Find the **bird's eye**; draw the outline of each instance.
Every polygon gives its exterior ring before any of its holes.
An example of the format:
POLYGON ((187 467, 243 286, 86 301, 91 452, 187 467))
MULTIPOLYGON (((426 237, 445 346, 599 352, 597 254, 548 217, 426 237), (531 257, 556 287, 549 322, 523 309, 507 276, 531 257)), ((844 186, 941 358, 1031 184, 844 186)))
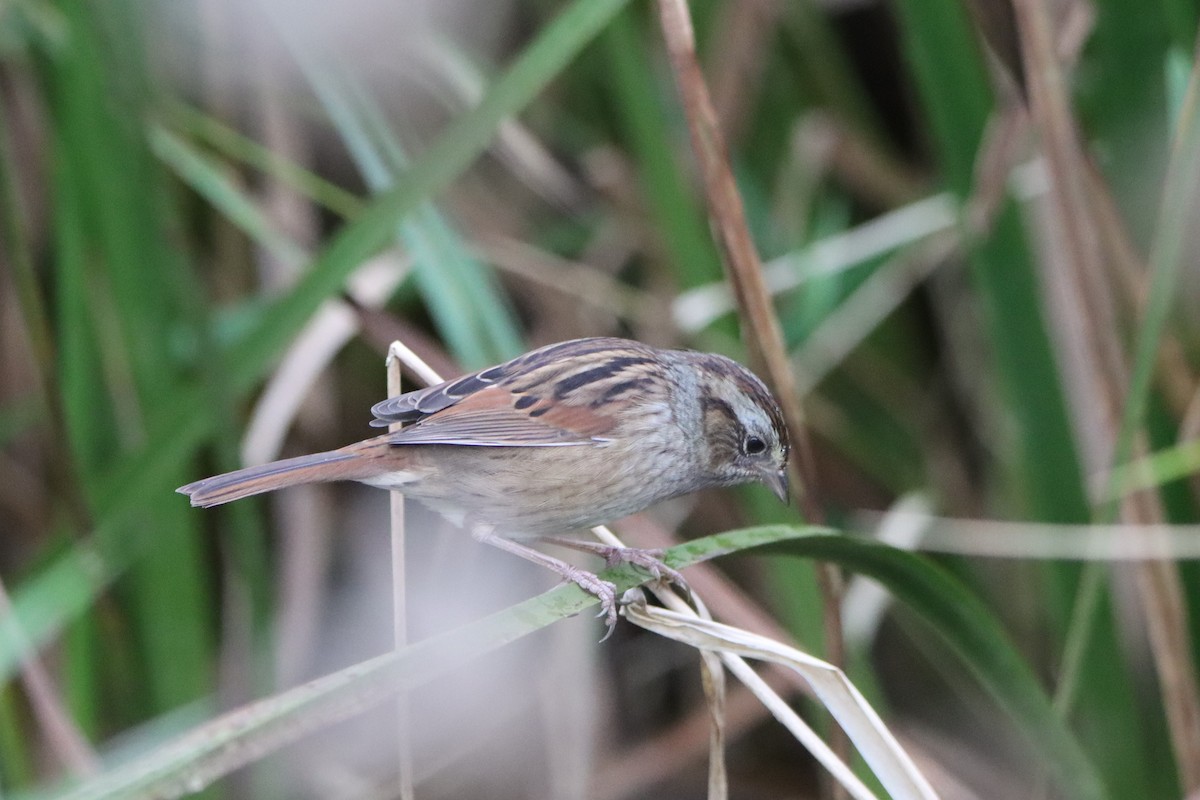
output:
POLYGON ((766 451, 767 445, 764 440, 756 436, 751 435, 746 438, 743 444, 744 452, 749 455, 757 455, 766 451))

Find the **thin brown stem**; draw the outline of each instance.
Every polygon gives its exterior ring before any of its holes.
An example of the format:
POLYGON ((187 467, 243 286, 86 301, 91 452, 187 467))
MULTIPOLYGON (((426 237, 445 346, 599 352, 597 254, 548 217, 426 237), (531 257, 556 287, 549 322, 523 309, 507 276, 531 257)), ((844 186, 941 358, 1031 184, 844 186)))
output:
MULTIPOLYGON (((8 643, 25 653, 20 666, 21 681, 50 750, 68 771, 77 778, 99 774, 101 766, 98 757, 64 705, 51 677, 46 670, 32 644, 21 636, 21 640, 8 643)), ((0 617, 11 617, 14 612, 4 584, 0 581, 0 617)), ((17 635, 21 629, 14 624, 10 630, 17 635)))
MULTIPOLYGON (((744 208, 734 178, 712 100, 696 55, 693 27, 687 0, 658 0, 660 19, 672 69, 681 95, 694 152, 702 178, 710 216, 727 274, 733 289, 744 336, 753 359, 765 369, 767 381, 779 399, 797 456, 788 467, 801 509, 809 523, 820 524, 824 514, 816 499, 817 483, 810 442, 796 384, 780 326, 763 275, 761 262, 747 225, 744 208)), ((823 597, 826 657, 840 668, 845 662, 840 616, 840 577, 835 569, 822 565, 817 571, 823 597)), ((848 751, 848 741, 836 727, 832 745, 840 756, 848 751)))
MULTIPOLYGON (((1016 0, 1014 6, 1025 62, 1032 116, 1040 128, 1051 178, 1051 195, 1065 242, 1063 288, 1056 297, 1072 308, 1087 334, 1076 331, 1066 342, 1084 385, 1075 398, 1076 412, 1084 431, 1103 431, 1102 444, 1084 455, 1090 469, 1104 468, 1113 457, 1129 373, 1116 333, 1116 312, 1104 269, 1097 213, 1089 194, 1090 170, 1079 132, 1071 113, 1065 82, 1055 51, 1051 18, 1043 0, 1016 0)), ((1168 561, 1148 561, 1137 564, 1135 575, 1181 784, 1188 792, 1200 785, 1200 691, 1197 687, 1182 588, 1177 570, 1168 561)), ((1163 520, 1161 503, 1156 493, 1145 491, 1126 498, 1119 510, 1124 522, 1149 524, 1163 520)))
POLYGON ((671 63, 681 95, 716 237, 736 300, 744 336, 753 359, 765 369, 767 380, 780 401, 798 457, 800 475, 796 488, 799 501, 808 521, 818 525, 823 515, 812 494, 816 484, 806 427, 782 334, 762 272, 762 265, 749 231, 741 198, 734 180, 712 102, 696 57, 690 14, 685 0, 659 0, 660 15, 671 63))

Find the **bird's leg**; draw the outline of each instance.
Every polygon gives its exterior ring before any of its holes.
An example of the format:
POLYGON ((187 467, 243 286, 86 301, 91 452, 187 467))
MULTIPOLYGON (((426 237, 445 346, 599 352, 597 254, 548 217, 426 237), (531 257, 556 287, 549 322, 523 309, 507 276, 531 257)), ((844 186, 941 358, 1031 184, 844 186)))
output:
POLYGON ((625 562, 645 569, 656 579, 666 579, 686 592, 690 593, 690 589, 681 574, 661 560, 664 553, 663 549, 648 549, 628 547, 619 547, 602 543, 557 536, 539 536, 536 540, 603 557, 608 567, 613 567, 625 562))
POLYGON ((605 617, 607 632, 601 641, 611 636, 617 621, 617 611, 616 588, 613 583, 601 579, 595 574, 574 566, 515 541, 496 534, 494 526, 476 523, 470 527, 472 537, 477 541, 498 548, 553 571, 567 581, 573 582, 585 591, 595 596, 600 600, 601 608, 599 615, 605 617))

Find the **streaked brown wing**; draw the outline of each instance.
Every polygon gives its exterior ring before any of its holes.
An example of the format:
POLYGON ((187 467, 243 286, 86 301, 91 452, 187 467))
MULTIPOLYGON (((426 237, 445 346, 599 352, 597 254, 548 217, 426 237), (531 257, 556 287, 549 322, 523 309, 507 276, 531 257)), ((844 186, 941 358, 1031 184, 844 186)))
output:
POLYGON ((605 350, 627 350, 631 347, 649 349, 644 344, 616 338, 592 337, 550 344, 500 364, 450 380, 374 404, 371 412, 376 418, 370 424, 379 428, 388 427, 393 422, 413 422, 444 409, 489 386, 504 385, 515 378, 543 373, 548 369, 568 369, 581 357, 593 362, 595 354, 605 350))
POLYGON ((381 426, 397 421, 414 423, 391 437, 392 444, 446 444, 472 446, 553 446, 589 444, 604 440, 616 421, 598 410, 619 394, 641 391, 649 382, 644 376, 644 367, 657 360, 656 350, 640 343, 614 338, 589 338, 569 341, 541 348, 501 365, 377 404, 372 410, 377 419, 372 424, 381 426))
POLYGON ((537 447, 593 444, 604 440, 604 434, 614 426, 615 420, 586 407, 549 404, 543 399, 530 400, 530 395, 517 395, 505 388, 493 386, 476 392, 466 398, 391 435, 388 440, 394 445, 435 444, 470 446, 514 446, 537 447))

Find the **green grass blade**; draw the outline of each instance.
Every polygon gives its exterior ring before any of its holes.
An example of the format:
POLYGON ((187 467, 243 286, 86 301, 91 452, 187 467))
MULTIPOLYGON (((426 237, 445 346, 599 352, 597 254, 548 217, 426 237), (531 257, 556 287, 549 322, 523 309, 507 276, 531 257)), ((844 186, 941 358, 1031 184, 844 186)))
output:
MULTIPOLYGON (((193 387, 186 399, 190 404, 177 407, 178 419, 173 425, 168 415, 161 415, 159 425, 148 430, 149 447, 127 457, 119 469, 103 477, 97 490, 96 514, 101 520, 90 536, 73 546, 25 582, 13 596, 13 613, 29 640, 38 646, 59 633, 66 622, 88 611, 96 596, 143 553, 158 533, 146 525, 125 526, 139 509, 143 498, 160 494, 174 498, 173 468, 188 459, 216 427, 206 389, 193 387)), ((12 676, 24 652, 14 645, 12 617, 0 617, 0 676, 12 676)))
MULTIPOLYGON (((147 71, 130 5, 115 1, 109 4, 65 3, 63 9, 71 31, 71 45, 45 63, 46 78, 54 88, 56 190, 66 197, 60 222, 64 242, 59 267, 72 299, 69 315, 60 317, 60 325, 72 328, 62 350, 64 407, 75 438, 78 475, 93 506, 101 499, 97 487, 114 454, 136 447, 142 439, 146 410, 169 406, 175 377, 166 334, 175 326, 180 296, 173 281, 181 265, 167 239, 173 208, 138 126, 151 92, 145 81, 147 71), (107 23, 126 26, 128 33, 118 47, 105 33, 107 23)), ((158 710, 171 707, 206 691, 210 678, 211 632, 208 628, 208 577, 193 516, 166 497, 142 497, 137 524, 162 532, 131 574, 127 610, 139 627, 143 651, 150 666, 150 701, 158 710)), ((182 462, 167 469, 169 479, 182 479, 185 475, 182 462)))
POLYGON ((0 772, 0 797, 16 788, 26 786, 32 782, 35 773, 33 768, 34 748, 22 720, 22 704, 17 684, 12 682, 7 682, 0 689, 0 761, 6 768, 0 772))
POLYGON ((263 318, 256 331, 229 355, 236 385, 253 382, 324 298, 339 290, 347 275, 391 240, 395 223, 444 189, 485 150, 500 123, 532 101, 577 52, 595 37, 628 0, 576 0, 555 18, 501 76, 488 89, 480 103, 449 126, 436 143, 416 159, 413 167, 402 175, 395 188, 374 199, 363 213, 338 233, 294 291, 276 303, 263 318))
POLYGON ((152 124, 148 133, 150 143, 156 156, 175 173, 177 177, 208 202, 226 218, 279 260, 293 266, 303 265, 307 258, 307 252, 293 240, 276 229, 263 213, 258 205, 238 187, 227 169, 163 127, 152 124))
MULTIPOLYGON (((1022 503, 1011 513, 1054 522, 1080 522, 1090 519, 1080 466, 1054 354, 1046 327, 1039 285, 1016 208, 1009 202, 1001 210, 989 235, 971 248, 972 274, 983 312, 987 341, 994 354, 999 385, 1016 428, 1016 452, 1009 467, 1013 484, 1019 487, 1022 503)), ((947 184, 961 200, 967 197, 974 181, 974 164, 994 101, 978 44, 961 4, 951 0, 904 0, 896 5, 902 24, 904 44, 930 117, 931 129, 947 184)), ((1138 729, 1136 704, 1112 627, 1097 625, 1085 649, 1093 655, 1080 681, 1080 714, 1094 761, 1101 766, 1114 796, 1147 796, 1149 776, 1137 746, 1114 732, 1138 729)), ((1048 617, 1061 625, 1066 621, 1076 570, 1066 566, 1048 566, 1044 571, 1048 617)))
POLYGON ((674 94, 663 92, 647 53, 646 38, 639 27, 637 17, 631 10, 617 16, 601 39, 607 63, 612 66, 608 81, 618 122, 637 162, 639 184, 672 261, 673 271, 686 289, 721 279, 723 272, 704 212, 680 168, 676 144, 685 131, 674 125, 669 104, 674 102, 674 94))
MULTIPOLYGON (((511 311, 490 271, 470 256, 463 242, 432 203, 424 202, 397 226, 398 238, 414 260, 416 282, 441 334, 457 358, 468 368, 480 368, 514 356, 524 349, 511 311)), ((396 175, 409 165, 404 150, 389 129, 378 107, 352 79, 336 80, 331 70, 304 53, 299 54, 307 75, 371 189, 380 193, 393 187, 396 175)))
MULTIPOLYGON (((226 157, 256 169, 345 219, 357 216, 366 202, 356 195, 328 181, 226 125, 219 120, 185 104, 180 103, 172 106, 171 121, 188 134, 226 157)), ((151 127, 152 137, 158 129, 167 130, 160 125, 151 127)))
MULTIPOLYGON (((1163 3, 1152 8, 1119 0, 1099 0, 1096 5, 1096 24, 1088 40, 1088 79, 1078 82, 1079 117, 1087 123, 1087 134, 1103 157, 1097 160, 1112 190, 1113 200, 1121 208, 1123 220, 1133 239, 1140 244, 1148 242, 1152 231, 1156 206, 1155 187, 1162 185, 1164 162, 1159 158, 1148 158, 1147 143, 1161 141, 1170 135, 1167 119, 1165 77, 1162 66, 1171 38, 1163 3)), ((1189 35, 1195 34, 1194 23, 1189 35)))
MULTIPOLYGON (((339 291, 347 275, 391 239, 397 221, 449 184, 483 152, 499 124, 529 103, 629 0, 576 0, 538 34, 535 40, 489 88, 479 105, 456 120, 438 143, 422 154, 393 190, 376 199, 335 237, 294 291, 272 305, 226 356, 230 391, 241 397, 263 379, 274 359, 324 299, 339 291)), ((162 496, 186 506, 172 491, 179 484, 170 477, 226 419, 220 407, 210 402, 211 389, 197 383, 178 388, 170 408, 152 409, 146 428, 146 447, 123 458, 104 477, 96 501, 97 530, 39 575, 22 583, 13 593, 14 610, 30 640, 40 645, 88 606, 60 604, 53 587, 68 586, 72 597, 94 593, 129 566, 153 533, 138 525, 129 536, 117 536, 115 522, 137 509, 140 498, 162 496)), ((7 619, 0 619, 0 676, 10 677, 21 655, 4 644, 7 619)))
MULTIPOLYGON (((1039 286, 1016 209, 1011 202, 1004 206, 989 237, 975 243, 971 253, 972 273, 984 309, 989 343, 993 349, 1001 385, 1019 430, 1014 470, 1031 514, 1040 521, 1081 522, 1089 517, 1081 480, 1081 472, 1056 364, 1044 320, 1039 286)), ((945 180, 961 202, 969 196, 973 185, 975 161, 993 102, 981 55, 961 4, 954 0, 903 0, 896 5, 903 25, 904 42, 927 110, 945 180)))
POLYGON ((1186 477, 1194 473, 1200 472, 1200 441, 1192 440, 1154 452, 1144 458, 1116 468, 1112 477, 1112 485, 1116 487, 1115 495, 1122 496, 1139 490, 1157 487, 1186 477))
MULTIPOLYGON (((581 613, 598 601, 574 585, 564 585, 486 618, 422 641, 397 653, 372 659, 236 711, 62 796, 73 800, 172 796, 175 792, 236 768, 245 754, 269 752, 295 738, 287 732, 341 719, 374 704, 390 692, 412 688, 558 620, 581 613)), ((1070 797, 1101 798, 1105 796, 1094 771, 1071 734, 1054 715, 1046 695, 987 607, 957 580, 925 558, 870 541, 843 536, 821 527, 765 526, 709 536, 669 549, 665 561, 677 568, 726 555, 782 555, 822 559, 876 579, 938 632, 1010 715, 1070 797)), ((602 574, 622 592, 645 579, 633 568, 625 565, 602 574)))
MULTIPOLYGON (((1194 213, 1200 200, 1200 128, 1200 63, 1193 69, 1177 124, 1166 182, 1150 257, 1150 289, 1148 305, 1136 340, 1132 375, 1114 454, 1114 462, 1120 464, 1128 460, 1136 433, 1142 429, 1150 402, 1151 386, 1158 351, 1179 291, 1185 239, 1195 226, 1194 213)), ((1117 508, 1117 499, 1113 497, 1102 516, 1114 518, 1117 508)))
POLYGON ((1095 798, 1107 796, 1098 774, 1072 733, 1056 715, 1046 693, 989 608, 961 582, 928 559, 872 541, 834 535, 818 535, 811 538, 787 540, 765 546, 765 550, 832 562, 851 572, 871 577, 886 587, 898 602, 913 610, 940 635, 1011 718, 1049 772, 1057 777, 1061 789, 1069 796, 1095 798))

